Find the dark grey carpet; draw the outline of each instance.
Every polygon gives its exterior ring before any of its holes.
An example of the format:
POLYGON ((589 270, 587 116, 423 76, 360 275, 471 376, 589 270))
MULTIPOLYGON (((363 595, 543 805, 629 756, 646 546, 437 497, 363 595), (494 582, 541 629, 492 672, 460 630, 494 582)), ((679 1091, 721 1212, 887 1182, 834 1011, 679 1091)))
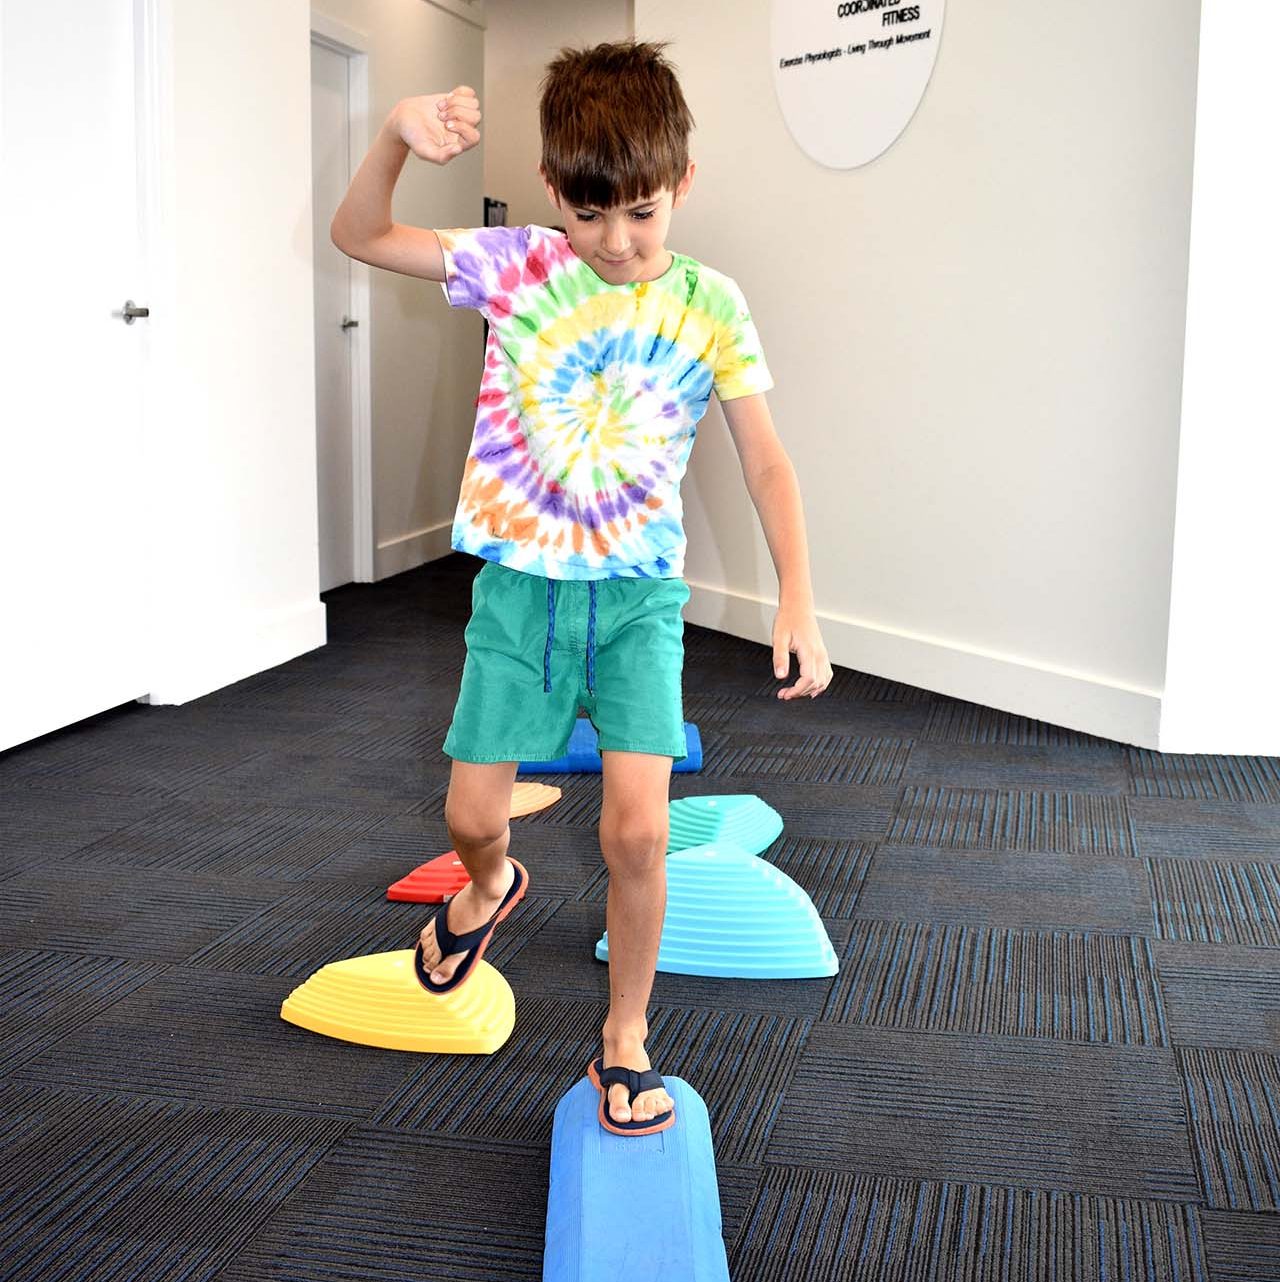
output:
MULTIPOLYGON (((710 1107, 729 1255, 735 1282, 1273 1282, 1280 1277, 1280 759, 1163 756, 843 669, 822 699, 780 704, 765 647, 687 628, 686 716, 702 728, 705 771, 673 778, 672 795, 753 791, 781 812, 786 831, 766 854, 810 893, 842 960, 833 980, 749 982, 658 975, 650 1015, 655 1065, 692 1083, 710 1107)), ((491 1057, 408 1056, 308 1035, 278 1019, 280 1000, 310 972, 337 958, 410 946, 427 910, 385 901, 387 884, 449 846, 442 815, 449 764, 439 749, 456 696, 475 560, 454 556, 384 583, 329 592, 329 645, 180 709, 129 704, 0 755, 0 1278, 37 1282, 298 1282, 538 1279, 552 1110, 595 1049, 608 992, 605 967, 593 959, 607 888, 598 850, 599 776, 562 776, 557 806, 514 822, 512 849, 530 869, 534 887, 486 953, 517 991, 516 1033, 491 1057)))

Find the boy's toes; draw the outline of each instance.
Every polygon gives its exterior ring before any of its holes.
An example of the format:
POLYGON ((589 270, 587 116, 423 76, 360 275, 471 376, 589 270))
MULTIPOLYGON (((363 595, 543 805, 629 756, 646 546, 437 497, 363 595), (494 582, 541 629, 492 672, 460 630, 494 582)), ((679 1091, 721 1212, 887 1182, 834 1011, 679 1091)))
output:
POLYGON ((451 978, 465 955, 460 953, 441 961, 429 974, 434 983, 443 984, 451 978))
POLYGON ((621 1122, 632 1120, 632 1111, 628 1101, 625 1087, 617 1086, 610 1089, 610 1112, 615 1120, 621 1122))

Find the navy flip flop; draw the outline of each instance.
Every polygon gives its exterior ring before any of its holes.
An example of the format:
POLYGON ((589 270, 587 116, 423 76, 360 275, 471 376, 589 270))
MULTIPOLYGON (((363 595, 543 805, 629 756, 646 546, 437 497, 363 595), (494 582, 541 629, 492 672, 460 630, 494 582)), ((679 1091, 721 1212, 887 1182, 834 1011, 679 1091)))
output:
POLYGON ((638 1093, 663 1087, 665 1081, 655 1069, 638 1070, 620 1066, 603 1067, 603 1055, 588 1063, 587 1075, 600 1093, 598 1116, 601 1126, 615 1134, 628 1136, 653 1134, 671 1127, 675 1121, 674 1107, 647 1121, 632 1120, 625 1122, 616 1121, 609 1110, 608 1089, 615 1084, 626 1085, 630 1103, 638 1093))
POLYGON ((439 985, 430 979, 430 970, 424 965, 421 939, 416 942, 414 950, 414 966, 416 978, 423 988, 435 995, 443 995, 457 990, 475 973, 496 925, 508 916, 525 893, 528 883, 528 872, 516 859, 508 859, 516 871, 512 885, 493 916, 483 925, 461 935, 455 935, 447 926, 448 901, 441 904, 433 915, 437 945, 443 958, 465 950, 467 955, 449 980, 439 985))

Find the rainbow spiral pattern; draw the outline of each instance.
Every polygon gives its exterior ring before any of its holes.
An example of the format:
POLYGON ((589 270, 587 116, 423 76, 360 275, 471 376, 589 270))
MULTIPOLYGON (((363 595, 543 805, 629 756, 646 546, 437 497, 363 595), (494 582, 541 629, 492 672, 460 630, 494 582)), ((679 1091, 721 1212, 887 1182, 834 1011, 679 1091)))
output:
POLYGON ((680 487, 699 422, 713 390, 722 401, 774 386, 744 296, 734 280, 685 255, 675 254, 669 271, 654 281, 610 285, 578 256, 564 234, 538 225, 436 230, 445 255, 444 293, 452 306, 477 309, 490 322, 477 413, 452 532, 452 548, 549 578, 676 577, 683 573, 685 545, 680 487))

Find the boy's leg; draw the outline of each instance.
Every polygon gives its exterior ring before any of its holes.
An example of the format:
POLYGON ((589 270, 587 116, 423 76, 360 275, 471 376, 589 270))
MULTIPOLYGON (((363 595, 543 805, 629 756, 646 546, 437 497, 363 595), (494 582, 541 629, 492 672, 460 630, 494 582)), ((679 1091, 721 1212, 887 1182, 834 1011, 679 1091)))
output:
MULTIPOLYGON (((459 935, 482 925, 491 918, 512 885, 516 871, 506 858, 510 835, 509 822, 512 793, 518 762, 504 762, 480 764, 453 760, 445 811, 446 824, 454 847, 472 880, 447 904, 448 929, 459 935)), ((435 939, 434 918, 421 931, 424 964, 437 984, 448 980, 466 955, 460 952, 442 960, 435 939)))
MULTIPOLYGON (((635 752, 602 750, 603 800, 599 834, 602 852, 610 872, 606 922, 609 939, 610 1008, 603 1029, 604 1067, 619 1065, 642 1070, 652 1067, 644 1046, 648 1035, 646 1011, 654 979, 666 901, 666 857, 669 823, 668 802, 672 757, 635 752)), ((665 1089, 641 1092, 628 1107, 626 1086, 614 1085, 609 1091, 610 1111, 616 1120, 649 1120, 675 1106, 665 1089)))

